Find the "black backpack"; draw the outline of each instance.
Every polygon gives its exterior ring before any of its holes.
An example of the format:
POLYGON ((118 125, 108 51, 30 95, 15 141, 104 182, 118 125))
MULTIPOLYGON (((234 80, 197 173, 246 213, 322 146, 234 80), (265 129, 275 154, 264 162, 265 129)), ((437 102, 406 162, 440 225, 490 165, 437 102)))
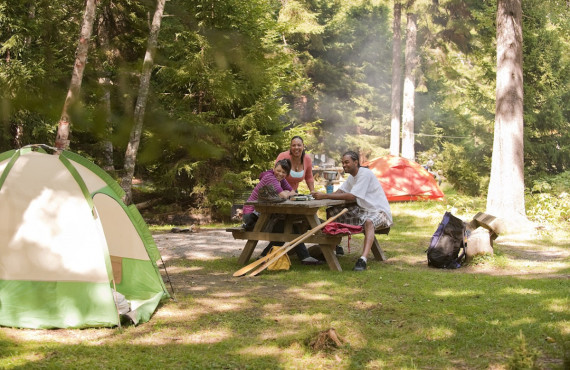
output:
POLYGON ((465 241, 466 225, 462 220, 454 216, 449 212, 445 212, 443 218, 436 231, 431 238, 430 245, 426 251, 428 262, 428 266, 439 268, 455 269, 460 267, 465 260, 465 250, 467 246, 465 241), (459 254, 462 249, 461 255, 459 254))

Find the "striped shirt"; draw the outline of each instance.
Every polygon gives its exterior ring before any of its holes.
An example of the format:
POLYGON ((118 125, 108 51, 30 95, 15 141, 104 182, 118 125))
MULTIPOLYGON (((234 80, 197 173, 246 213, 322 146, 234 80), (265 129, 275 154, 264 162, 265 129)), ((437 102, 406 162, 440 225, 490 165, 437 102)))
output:
MULTIPOLYGON (((293 190, 289 184, 286 179, 280 181, 274 176, 273 170, 269 170, 261 173, 259 182, 254 189, 251 194, 247 201, 254 201, 258 199, 258 193, 260 188, 266 185, 272 186, 278 194, 286 190, 290 191, 293 190)), ((253 213, 254 207, 251 205, 244 205, 243 210, 243 214, 253 213)))

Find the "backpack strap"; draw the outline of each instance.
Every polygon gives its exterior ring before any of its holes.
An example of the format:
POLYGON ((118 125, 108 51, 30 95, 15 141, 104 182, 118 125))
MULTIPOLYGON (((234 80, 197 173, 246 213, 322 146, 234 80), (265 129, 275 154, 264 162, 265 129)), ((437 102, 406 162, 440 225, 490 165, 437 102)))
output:
POLYGON ((466 228, 464 225, 463 232, 463 236, 461 246, 462 252, 457 258, 455 261, 457 263, 461 264, 460 260, 461 261, 463 261, 466 256, 467 240, 467 235, 466 228))

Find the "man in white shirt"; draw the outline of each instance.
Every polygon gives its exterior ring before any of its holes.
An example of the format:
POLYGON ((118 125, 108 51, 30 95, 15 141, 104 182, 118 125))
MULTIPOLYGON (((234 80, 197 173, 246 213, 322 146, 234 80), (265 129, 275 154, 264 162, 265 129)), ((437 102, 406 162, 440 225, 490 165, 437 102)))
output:
MULTIPOLYGON (((349 174, 348 178, 336 192, 328 194, 313 192, 312 195, 315 199, 336 199, 352 201, 356 201, 356 205, 348 207, 348 212, 341 216, 337 221, 339 222, 363 226, 364 232, 364 242, 362 255, 357 261, 353 270, 358 271, 362 271, 366 269, 367 256, 371 249, 375 237, 374 230, 392 226, 392 215, 388 201, 380 183, 372 171, 364 167, 360 167, 359 158, 358 154, 353 151, 348 151, 342 155, 342 165, 345 173, 349 174)), ((330 217, 340 212, 345 206, 337 206, 327 209, 327 216, 330 217)))

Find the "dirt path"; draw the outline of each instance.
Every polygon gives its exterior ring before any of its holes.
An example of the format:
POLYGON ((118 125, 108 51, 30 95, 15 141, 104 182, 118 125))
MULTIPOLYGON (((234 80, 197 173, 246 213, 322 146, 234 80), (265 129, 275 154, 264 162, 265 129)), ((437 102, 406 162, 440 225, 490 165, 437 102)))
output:
POLYGON ((201 229, 197 232, 191 233, 175 233, 155 234, 153 237, 164 260, 183 258, 188 259, 209 260, 224 257, 238 257, 246 242, 242 240, 234 240, 231 234, 223 229, 201 229))

